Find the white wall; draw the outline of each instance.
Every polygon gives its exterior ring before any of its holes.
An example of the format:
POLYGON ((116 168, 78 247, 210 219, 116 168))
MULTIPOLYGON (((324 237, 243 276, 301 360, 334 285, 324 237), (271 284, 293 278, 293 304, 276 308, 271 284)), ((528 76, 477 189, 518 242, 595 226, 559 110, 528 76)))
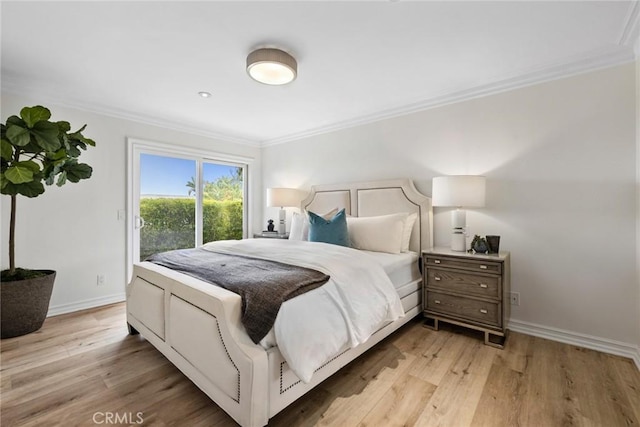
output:
MULTIPOLYGON (((501 248, 512 252, 512 290, 521 294, 521 305, 512 309, 512 318, 521 324, 556 329, 635 346, 638 339, 639 302, 635 251, 636 201, 635 67, 629 64, 407 115, 265 148, 262 153, 264 186, 288 186, 308 189, 312 184, 406 177, 412 178, 419 190, 430 196, 432 176, 453 174, 485 174, 488 180, 487 208, 468 212, 467 221, 471 233, 502 235, 501 248)), ((435 207, 435 243, 448 246, 450 210, 435 207)), ((263 217, 275 217, 275 212, 267 208, 263 217)))
MULTIPOLYGON (((19 267, 55 269, 57 276, 50 305, 50 312, 57 313, 123 299, 125 284, 126 223, 117 219, 117 211, 126 209, 126 137, 133 137, 145 140, 177 144, 256 159, 249 167, 251 193, 249 197, 250 232, 261 227, 262 192, 260 162, 260 149, 192 135, 134 122, 52 105, 45 105, 52 111, 53 119, 70 121, 73 130, 87 123, 84 135, 95 140, 97 145, 83 153, 80 160, 91 165, 94 170, 92 178, 76 184, 71 183, 61 187, 48 187, 43 195, 35 199, 19 197, 17 203, 16 250, 16 263, 19 267), (95 284, 98 273, 106 274, 106 285, 99 287, 95 284)), ((9 115, 19 114, 21 107, 37 105, 39 101, 3 92, 1 102, 3 123, 9 115)), ((2 196, 2 237, 1 242, 2 268, 8 268, 8 226, 10 207, 9 196, 2 196)))
POLYGON ((636 321, 637 329, 637 362, 640 367, 640 36, 637 37, 634 48, 636 63, 636 204, 636 274, 637 295, 638 313, 636 321))

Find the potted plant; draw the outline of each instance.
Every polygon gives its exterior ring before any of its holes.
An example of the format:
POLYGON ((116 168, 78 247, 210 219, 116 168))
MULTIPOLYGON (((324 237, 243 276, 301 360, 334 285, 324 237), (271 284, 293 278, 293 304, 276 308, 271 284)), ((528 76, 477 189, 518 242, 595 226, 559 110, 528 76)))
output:
POLYGON ((15 268, 15 242, 16 204, 18 195, 33 198, 43 194, 45 190, 44 184, 61 186, 68 182, 78 182, 91 176, 93 168, 76 160, 87 146, 96 146, 94 141, 81 135, 87 125, 73 133, 67 121, 50 121, 51 113, 47 108, 40 106, 22 108, 19 116, 11 116, 1 126, 0 140, 1 158, 0 183, 1 193, 10 196, 11 200, 9 243, 9 269, 1 271, 0 300, 0 321, 1 337, 6 338, 23 335, 40 329, 46 317, 56 271, 48 270, 32 270, 15 268))

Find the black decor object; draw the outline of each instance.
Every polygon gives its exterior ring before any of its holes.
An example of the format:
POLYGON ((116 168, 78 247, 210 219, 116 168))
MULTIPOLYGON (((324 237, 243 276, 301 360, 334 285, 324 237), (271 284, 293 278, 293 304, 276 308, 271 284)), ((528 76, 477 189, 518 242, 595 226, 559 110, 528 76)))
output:
POLYGON ((271 219, 269 219, 268 222, 267 231, 272 232, 274 231, 274 221, 271 219))
POLYGON ((487 243, 489 251, 489 253, 495 253, 495 254, 499 253, 500 240, 500 236, 496 235, 487 235, 486 238, 487 243))

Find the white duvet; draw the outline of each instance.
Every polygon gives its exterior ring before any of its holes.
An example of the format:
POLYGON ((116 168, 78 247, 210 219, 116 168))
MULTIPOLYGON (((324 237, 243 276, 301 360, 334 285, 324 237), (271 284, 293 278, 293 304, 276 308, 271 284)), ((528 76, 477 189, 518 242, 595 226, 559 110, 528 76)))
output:
POLYGON ((324 243, 270 239, 248 239, 235 241, 221 241, 205 244, 202 248, 216 252, 242 255, 285 263, 314 269, 329 275, 331 279, 323 286, 287 301, 281 307, 274 325, 275 339, 281 353, 294 373, 305 383, 309 383, 314 372, 329 360, 343 351, 366 341, 374 332, 387 323, 404 316, 404 312, 398 295, 383 268, 369 256, 354 249, 324 243))

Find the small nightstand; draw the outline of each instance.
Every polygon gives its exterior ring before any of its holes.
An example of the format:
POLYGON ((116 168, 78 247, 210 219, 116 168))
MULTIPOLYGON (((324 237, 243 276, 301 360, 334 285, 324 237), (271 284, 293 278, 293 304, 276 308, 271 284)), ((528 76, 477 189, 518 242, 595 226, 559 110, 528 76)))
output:
POLYGON ((263 238, 284 239, 288 239, 289 237, 289 233, 282 234, 272 233, 254 233, 253 236, 255 238, 263 238))
POLYGON ((508 296, 510 291, 510 255, 507 251, 499 254, 473 254, 452 251, 446 248, 436 248, 422 252, 424 293, 423 298, 423 312, 427 320, 426 326, 437 331, 441 321, 483 331, 485 344, 503 349, 508 332, 506 328, 510 313, 510 305, 508 296))

